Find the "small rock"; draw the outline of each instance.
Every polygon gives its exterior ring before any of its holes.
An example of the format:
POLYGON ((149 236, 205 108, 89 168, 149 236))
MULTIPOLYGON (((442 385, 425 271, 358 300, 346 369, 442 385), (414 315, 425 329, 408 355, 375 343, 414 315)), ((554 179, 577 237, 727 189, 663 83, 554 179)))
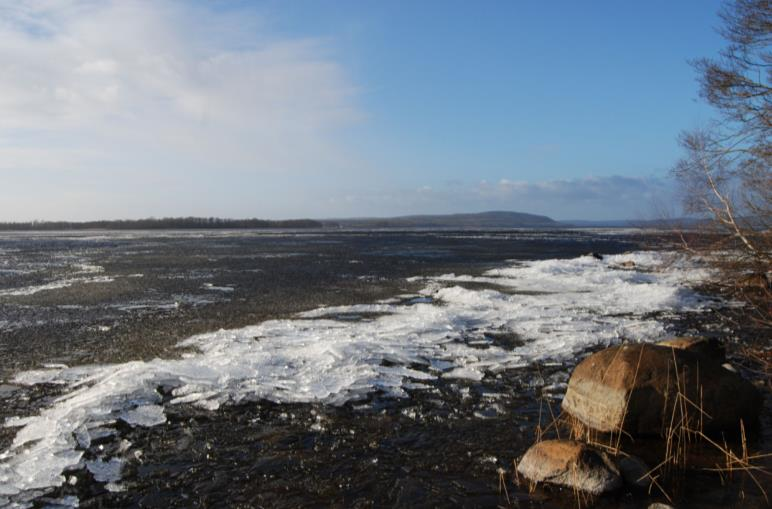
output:
POLYGON ((605 453, 580 442, 564 440, 546 440, 535 444, 527 451, 517 466, 517 471, 531 481, 554 484, 580 490, 595 495, 616 490, 622 486, 622 481, 618 470, 611 459, 605 453))
POLYGON ((591 256, 596 259, 601 260, 603 260, 603 256, 600 254, 595 252, 591 252, 587 254, 587 256, 591 256))
POLYGON ((618 268, 628 269, 632 269, 636 267, 636 265, 634 261, 630 260, 627 260, 622 262, 617 265, 618 268))
POLYGON ((694 337, 684 336, 682 337, 674 337, 658 342, 657 345, 667 346, 673 348, 690 351, 699 354, 704 355, 721 363, 725 362, 726 358, 726 354, 725 349, 721 342, 714 338, 694 337))

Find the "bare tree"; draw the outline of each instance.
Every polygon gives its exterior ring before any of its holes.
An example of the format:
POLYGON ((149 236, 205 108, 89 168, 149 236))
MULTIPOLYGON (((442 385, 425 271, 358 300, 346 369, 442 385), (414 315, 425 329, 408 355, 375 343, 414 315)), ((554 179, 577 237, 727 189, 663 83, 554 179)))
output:
MULTIPOLYGON (((754 306, 765 325, 770 325, 770 280, 772 263, 772 143, 770 139, 772 119, 772 4, 769 0, 736 0, 725 5, 720 13, 722 24, 720 32, 728 44, 718 57, 697 60, 694 65, 699 74, 700 96, 718 112, 717 120, 706 128, 682 133, 680 141, 686 155, 674 166, 673 173, 680 185, 685 211, 705 219, 700 230, 701 250, 711 250, 711 256, 720 267, 724 283, 730 285, 754 306)), ((695 250, 695 243, 689 242, 687 247, 695 250)))

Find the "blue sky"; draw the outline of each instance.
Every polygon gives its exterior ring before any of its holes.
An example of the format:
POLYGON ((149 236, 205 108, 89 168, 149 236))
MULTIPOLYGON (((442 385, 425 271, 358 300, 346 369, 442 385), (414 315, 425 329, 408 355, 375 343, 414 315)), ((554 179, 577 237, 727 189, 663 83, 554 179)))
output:
POLYGON ((546 214, 556 218, 611 219, 650 217, 675 208, 667 172, 679 155, 676 139, 679 131, 706 123, 712 114, 700 101, 690 59, 715 55, 723 43, 716 33, 718 1, 646 2, 274 1, 154 2, 70 0, 39 2, 0 1, 0 104, 0 220, 79 219, 181 215, 284 217, 330 217, 456 212, 506 209, 546 214))

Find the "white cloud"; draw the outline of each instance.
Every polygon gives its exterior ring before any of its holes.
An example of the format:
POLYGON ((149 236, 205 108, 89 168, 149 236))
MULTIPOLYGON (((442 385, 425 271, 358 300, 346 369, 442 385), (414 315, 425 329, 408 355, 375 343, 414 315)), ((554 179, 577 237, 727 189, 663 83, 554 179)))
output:
POLYGON ((349 197, 348 202, 354 206, 348 209, 340 203, 338 215, 379 215, 472 212, 491 210, 508 210, 542 214, 558 219, 659 219, 662 213, 676 213, 671 210, 673 202, 673 183, 663 178, 651 177, 603 176, 571 179, 534 181, 502 179, 494 183, 484 180, 477 183, 448 182, 444 185, 401 190, 393 189, 370 195, 349 197))
MULTIPOLYGON (((172 201, 168 190, 141 185, 161 173, 194 194, 205 196, 207 188, 223 189, 223 181, 230 179, 235 187, 252 186, 257 197, 261 178, 284 179, 289 188, 293 179, 303 179, 316 172, 346 172, 353 165, 334 133, 361 118, 355 103, 356 92, 340 65, 333 59, 324 40, 272 38, 259 17, 247 12, 227 12, 180 2, 116 0, 106 1, 15 1, 0 6, 0 175, 0 214, 2 218, 62 217, 77 218, 82 215, 77 203, 65 200, 66 193, 49 195, 33 194, 34 184, 52 173, 68 172, 91 181, 79 182, 93 194, 108 193, 113 186, 158 197, 170 196, 169 213, 197 213, 172 201), (10 207, 10 196, 18 197, 20 192, 28 193, 26 210, 10 207)), ((228 203, 203 212, 242 215, 260 214, 260 207, 240 208, 228 203)), ((122 195, 123 209, 133 205, 135 216, 166 211, 142 211, 142 196, 122 195)), ((122 212, 121 208, 101 212, 108 217, 122 212)))
POLYGON ((591 176, 586 178, 537 181, 532 182, 524 181, 511 181, 503 178, 496 186, 481 183, 477 190, 481 196, 506 199, 527 197, 532 199, 541 197, 554 199, 563 198, 571 200, 577 203, 586 203, 598 201, 605 202, 623 200, 629 200, 638 201, 642 199, 650 199, 667 187, 666 182, 659 178, 615 176, 597 177, 591 176))
MULTIPOLYGON (((358 156, 358 150, 345 142, 345 134, 364 117, 357 104, 357 89, 335 57, 331 40, 276 37, 251 5, 241 10, 222 9, 222 3, 197 3, 169 0, 0 0, 0 220, 61 219, 190 215, 285 217, 436 213, 498 209, 519 210, 566 218, 630 217, 643 215, 659 197, 668 195, 668 184, 660 179, 611 176, 568 180, 531 181, 506 178, 496 181, 442 183, 436 171, 427 168, 425 182, 419 169, 403 179, 388 158, 375 156, 380 168, 358 156)), ((542 147, 554 152, 556 144, 542 147)))

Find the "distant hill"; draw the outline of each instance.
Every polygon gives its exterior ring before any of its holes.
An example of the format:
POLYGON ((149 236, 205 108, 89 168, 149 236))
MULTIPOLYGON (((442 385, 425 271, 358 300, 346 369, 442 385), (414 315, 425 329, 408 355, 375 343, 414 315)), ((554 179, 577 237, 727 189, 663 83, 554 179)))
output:
POLYGON ((328 227, 355 228, 508 228, 531 227, 557 227, 561 224, 546 216, 518 212, 498 211, 478 213, 438 215, 417 215, 386 218, 364 218, 336 219, 322 222, 328 227))
POLYGON ((151 230, 174 229, 259 229, 282 228, 298 229, 309 228, 320 228, 324 225, 320 222, 308 219, 286 220, 236 219, 185 217, 178 218, 152 218, 133 220, 105 220, 82 222, 50 221, 12 222, 0 223, 0 231, 48 231, 100 229, 111 230, 151 230))

